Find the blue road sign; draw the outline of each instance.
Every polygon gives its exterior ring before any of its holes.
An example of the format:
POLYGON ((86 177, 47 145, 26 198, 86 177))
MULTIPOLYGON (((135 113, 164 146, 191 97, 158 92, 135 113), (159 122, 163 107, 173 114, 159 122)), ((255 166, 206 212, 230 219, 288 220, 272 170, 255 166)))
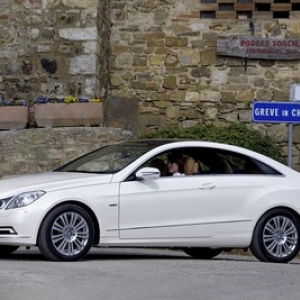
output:
POLYGON ((258 101, 254 101, 253 104, 252 115, 252 119, 254 122, 269 123, 288 123, 293 124, 300 123, 300 102, 274 102, 258 101))

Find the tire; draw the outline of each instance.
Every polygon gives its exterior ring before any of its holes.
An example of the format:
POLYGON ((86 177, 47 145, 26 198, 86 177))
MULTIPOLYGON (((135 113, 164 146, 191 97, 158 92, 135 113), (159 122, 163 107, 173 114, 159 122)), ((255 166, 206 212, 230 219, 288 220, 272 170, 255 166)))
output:
POLYGON ((300 246, 300 222, 292 212, 284 209, 275 209, 266 213, 258 222, 254 231, 252 241, 250 247, 251 251, 256 258, 261 261, 266 262, 286 263, 290 261, 298 254, 300 246))
POLYGON ((184 252, 194 258, 199 259, 210 259, 218 255, 222 252, 222 249, 208 248, 187 248, 182 250, 184 251, 184 252))
POLYGON ((45 257, 51 260, 60 261, 74 261, 82 259, 89 251, 93 244, 94 238, 94 231, 95 233, 93 222, 89 214, 85 210, 78 206, 71 204, 66 204, 55 208, 46 216, 41 226, 38 237, 38 242, 37 244, 40 250, 45 257))
POLYGON ((19 246, 2 245, 0 245, 0 246, 0 257, 5 257, 11 254, 16 251, 19 247, 19 246))

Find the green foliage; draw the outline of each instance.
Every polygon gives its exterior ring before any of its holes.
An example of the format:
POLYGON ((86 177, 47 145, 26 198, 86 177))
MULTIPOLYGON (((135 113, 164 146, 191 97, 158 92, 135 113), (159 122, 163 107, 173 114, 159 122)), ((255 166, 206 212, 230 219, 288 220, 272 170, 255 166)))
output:
POLYGON ((143 135, 139 138, 164 138, 189 139, 224 143, 243 147, 252 150, 270 157, 280 162, 284 162, 283 154, 280 148, 271 137, 263 135, 263 134, 255 130, 251 130, 244 125, 239 124, 236 124, 225 127, 217 127, 210 125, 200 125, 188 128, 176 128, 172 127, 163 129, 153 133, 143 135))

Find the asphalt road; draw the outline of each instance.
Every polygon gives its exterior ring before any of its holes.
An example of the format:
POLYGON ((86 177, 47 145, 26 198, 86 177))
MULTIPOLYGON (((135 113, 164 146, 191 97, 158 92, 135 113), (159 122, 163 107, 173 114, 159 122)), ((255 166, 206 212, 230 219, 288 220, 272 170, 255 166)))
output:
POLYGON ((300 300, 300 260, 295 260, 289 264, 260 263, 253 256, 221 255, 211 260, 195 260, 180 252, 167 250, 121 249, 93 249, 84 261, 66 263, 46 261, 35 247, 29 251, 22 248, 6 259, 0 259, 0 300, 62 300, 97 300, 101 299, 110 300, 157 300, 161 299, 180 300, 198 299, 196 300, 221 300, 225 299, 236 300, 266 300, 270 299, 300 300))

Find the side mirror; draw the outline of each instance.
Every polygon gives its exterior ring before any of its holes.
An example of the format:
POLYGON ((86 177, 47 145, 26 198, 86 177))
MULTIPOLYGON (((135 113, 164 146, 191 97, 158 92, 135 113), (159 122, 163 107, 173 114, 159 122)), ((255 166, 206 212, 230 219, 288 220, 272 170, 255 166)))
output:
POLYGON ((137 171, 135 175, 138 180, 154 180, 159 178, 160 177, 160 173, 159 169, 151 167, 144 167, 137 171))

